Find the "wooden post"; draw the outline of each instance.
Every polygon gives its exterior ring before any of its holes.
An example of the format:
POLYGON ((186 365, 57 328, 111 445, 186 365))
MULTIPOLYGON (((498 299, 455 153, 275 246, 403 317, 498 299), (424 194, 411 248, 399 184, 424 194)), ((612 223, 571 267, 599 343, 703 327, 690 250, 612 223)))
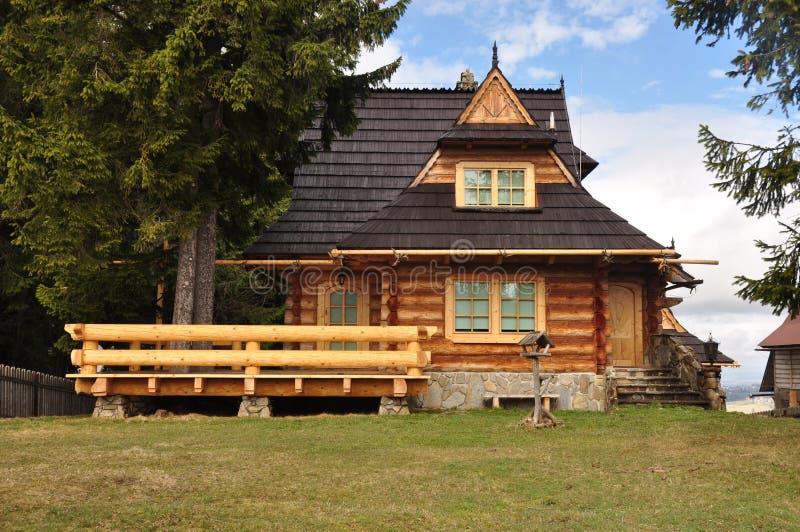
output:
MULTIPOLYGON (((406 373, 411 376, 422 376, 422 368, 418 367, 406 367, 406 373)), ((421 351, 420 343, 416 341, 412 341, 407 343, 407 350, 417 353, 421 351)))
MULTIPOLYGON (((141 348, 141 342, 139 341, 131 341, 129 344, 129 349, 132 350, 140 350, 141 348)), ((139 365, 130 365, 128 369, 129 369, 130 372, 136 372, 141 371, 141 366, 139 365)))
MULTIPOLYGON (((244 395, 255 395, 255 378, 244 378, 244 395)), ((245 351, 260 351, 260 342, 252 341, 247 341, 245 347, 245 351)), ((256 366, 245 366, 245 375, 258 375, 260 372, 260 367, 256 366)))
POLYGON ((534 404, 533 421, 535 425, 541 423, 541 414, 542 410, 540 385, 539 366, 539 361, 538 356, 533 356, 533 378, 534 400, 534 404))
MULTIPOLYGON (((97 365, 82 365, 79 373, 85 373, 90 374, 97 373, 97 365)), ((89 349, 93 349, 97 350, 99 345, 97 341, 91 341, 87 340, 83 342, 83 350, 89 349)))
MULTIPOLYGON (((242 350, 242 342, 240 341, 233 341, 231 347, 232 350, 242 350)), ((233 366, 230 368, 234 371, 242 371, 242 366, 233 366)))

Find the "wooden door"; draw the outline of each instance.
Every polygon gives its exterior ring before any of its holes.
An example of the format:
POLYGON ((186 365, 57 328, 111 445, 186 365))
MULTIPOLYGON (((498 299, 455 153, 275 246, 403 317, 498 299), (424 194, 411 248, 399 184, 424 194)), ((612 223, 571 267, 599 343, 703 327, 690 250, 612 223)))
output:
POLYGON ((609 299, 611 330, 610 339, 612 350, 612 359, 615 366, 637 367, 643 365, 642 326, 642 291, 641 286, 634 283, 609 283, 609 299))

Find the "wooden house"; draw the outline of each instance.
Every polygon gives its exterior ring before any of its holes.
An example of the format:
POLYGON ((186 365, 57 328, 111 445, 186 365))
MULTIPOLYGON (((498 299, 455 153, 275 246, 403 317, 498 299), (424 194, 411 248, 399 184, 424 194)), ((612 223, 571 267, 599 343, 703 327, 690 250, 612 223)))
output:
POLYGON ((798 407, 798 391, 800 391, 800 318, 787 317, 784 323, 758 344, 761 350, 769 351, 769 356, 760 390, 764 392, 773 392, 774 401, 776 410, 798 407))
MULTIPOLYGON (((465 72, 456 89, 376 89, 357 109, 361 124, 352 136, 339 138, 295 172, 291 208, 244 253, 249 261, 261 260, 288 284, 285 323, 308 325, 433 325, 442 332, 422 343, 431 353, 429 392, 418 398, 423 406, 453 408, 479 407, 488 396, 520 396, 530 392, 530 363, 520 356, 518 341, 530 330, 546 330, 556 346, 541 368, 549 375, 545 392, 558 395, 559 408, 603 410, 606 403, 606 372, 611 368, 653 366, 651 337, 662 332, 662 310, 680 300, 664 296, 669 285, 692 286, 693 278, 680 268, 679 253, 644 234, 590 194, 583 183, 598 163, 574 145, 563 86, 553 89, 513 89, 499 68, 495 52, 492 68, 478 87, 465 72)), ((329 349, 392 349, 392 344, 363 346, 350 342, 323 346, 329 349)), ((319 142, 320 130, 309 129, 304 141, 319 142)), ((320 348, 311 342, 293 344, 296 349, 320 348)))

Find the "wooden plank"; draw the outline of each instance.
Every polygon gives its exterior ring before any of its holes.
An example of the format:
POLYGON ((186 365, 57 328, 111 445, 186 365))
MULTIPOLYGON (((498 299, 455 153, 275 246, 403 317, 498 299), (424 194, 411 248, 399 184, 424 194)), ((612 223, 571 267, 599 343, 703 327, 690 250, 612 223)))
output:
POLYGON ((350 367, 357 368, 380 367, 398 368, 405 367, 424 367, 427 362, 424 355, 417 351, 348 351, 326 350, 266 350, 262 351, 248 350, 243 351, 221 350, 84 350, 84 364, 91 365, 103 364, 107 365, 180 366, 184 365, 209 367, 218 366, 287 366, 333 368, 350 367))
POLYGON ((402 397, 407 395, 408 391, 408 386, 405 379, 399 378, 393 379, 393 395, 396 397, 402 397))
POLYGON ((251 377, 244 378, 243 395, 255 395, 255 379, 251 377))
POLYGON ((194 386, 194 391, 197 393, 201 393, 204 391, 206 378, 201 377, 195 377, 193 382, 194 386))
POLYGON ((279 342, 322 341, 407 341, 430 338, 438 331, 433 327, 399 326, 390 327, 366 326, 240 325, 109 324, 69 324, 64 327, 72 336, 73 340, 110 341, 124 342, 137 341, 145 342, 170 341, 238 341, 279 342))
POLYGON ((303 378, 295 378, 294 381, 295 393, 300 394, 304 393, 303 392, 303 382, 304 382, 303 378))
POLYGON ((97 396, 105 396, 109 394, 109 390, 110 388, 109 383, 109 379, 104 377, 96 378, 90 389, 92 395, 97 396))
MULTIPOLYGON (((112 387, 115 394, 125 395, 192 396, 243 396, 243 384, 246 395, 267 396, 296 396, 293 379, 267 379, 250 377, 231 379, 209 379, 202 392, 195 391, 193 378, 173 379, 162 379, 158 394, 149 394, 147 390, 147 379, 114 379, 112 387)), ((348 396, 355 397, 370 397, 393 396, 395 392, 394 379, 360 379, 353 377, 351 383, 351 390, 348 396)), ((343 389, 343 379, 338 377, 309 380, 304 381, 303 396, 318 397, 344 396, 343 389)), ((427 380, 423 379, 402 379, 407 385, 407 396, 427 393, 427 380)))
POLYGON ((148 385, 147 385, 149 393, 154 394, 158 393, 159 387, 159 378, 157 377, 152 377, 148 378, 148 385))
POLYGON ((352 389, 352 379, 346 377, 342 379, 342 390, 345 395, 349 395, 351 393, 352 389))

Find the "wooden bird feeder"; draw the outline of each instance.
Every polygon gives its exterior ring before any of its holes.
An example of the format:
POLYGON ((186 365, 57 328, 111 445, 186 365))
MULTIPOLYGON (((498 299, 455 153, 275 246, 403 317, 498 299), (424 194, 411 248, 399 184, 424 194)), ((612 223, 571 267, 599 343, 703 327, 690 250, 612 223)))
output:
POLYGON ((564 424, 550 413, 548 409, 543 408, 542 402, 539 369, 539 358, 552 356, 549 351, 555 345, 548 336, 545 331, 532 331, 525 336, 519 343, 522 348, 521 356, 532 360, 533 381, 534 395, 534 407, 529 416, 520 422, 521 426, 536 428, 552 427, 564 424))

